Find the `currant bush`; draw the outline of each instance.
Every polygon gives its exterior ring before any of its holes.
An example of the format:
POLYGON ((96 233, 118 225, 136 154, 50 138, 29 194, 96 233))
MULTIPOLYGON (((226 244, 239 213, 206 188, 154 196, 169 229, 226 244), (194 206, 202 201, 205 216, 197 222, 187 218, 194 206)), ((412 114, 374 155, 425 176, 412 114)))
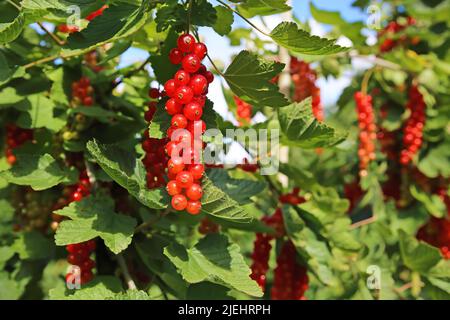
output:
POLYGON ((8 124, 6 127, 6 143, 5 154, 7 162, 11 165, 15 164, 17 160, 16 156, 14 154, 13 150, 21 146, 28 141, 33 140, 33 131, 29 129, 24 129, 19 127, 14 124, 8 124))

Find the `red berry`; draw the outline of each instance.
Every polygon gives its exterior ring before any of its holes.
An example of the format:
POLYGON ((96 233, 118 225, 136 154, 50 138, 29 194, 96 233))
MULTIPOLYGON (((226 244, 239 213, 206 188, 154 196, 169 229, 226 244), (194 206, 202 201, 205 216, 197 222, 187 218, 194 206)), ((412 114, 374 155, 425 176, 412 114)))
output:
POLYGON ((194 121, 200 120, 201 118, 203 113, 203 109, 202 108, 199 104, 195 102, 192 102, 188 104, 183 108, 183 113, 185 117, 189 120, 194 121))
POLYGON ((170 98, 166 103, 165 105, 165 109, 169 115, 173 115, 181 113, 183 108, 182 104, 179 104, 174 98, 170 98))
POLYGON ((205 93, 208 87, 208 82, 206 78, 202 75, 196 75, 192 77, 192 78, 189 85, 192 89, 195 95, 199 96, 205 93))
POLYGON ((203 43, 197 43, 193 46, 193 50, 192 52, 201 60, 203 60, 205 57, 207 53, 207 48, 205 44, 203 43))
POLYGON ((171 63, 177 65, 175 64, 180 64, 183 58, 183 53, 180 49, 176 48, 174 48, 170 51, 169 56, 169 58, 171 63))
POLYGON ((186 191, 186 196, 191 200, 192 200, 196 201, 201 199, 203 194, 202 191, 202 189, 200 185, 193 183, 186 191))
POLYGON ((188 201, 186 208, 186 210, 189 214, 194 215, 196 215, 200 213, 201 209, 202 206, 200 201, 188 201))
POLYGON ((180 114, 177 114, 173 116, 171 122, 172 127, 174 127, 178 129, 183 129, 187 127, 188 121, 184 115, 180 114))
POLYGON ((189 72, 188 72, 184 70, 180 70, 175 74, 174 79, 178 87, 179 86, 188 85, 191 79, 189 72))
POLYGON ((175 80, 173 79, 171 79, 167 81, 164 86, 164 89, 168 97, 173 97, 175 94, 177 90, 177 86, 175 80))
POLYGON ((207 79, 208 83, 212 83, 214 80, 214 76, 212 72, 208 71, 203 74, 206 79, 207 79))
POLYGON ((171 203, 172 206, 175 210, 180 211, 184 210, 187 206, 188 202, 186 197, 183 195, 179 194, 174 196, 173 197, 171 203))
POLYGON ((192 102, 196 102, 197 103, 203 108, 205 105, 206 101, 206 97, 205 95, 201 95, 199 96, 195 96, 192 100, 192 102))
POLYGON ((204 172, 204 165, 202 164, 194 164, 189 166, 189 172, 194 176, 192 177, 196 180, 198 180, 202 179, 204 172))
POLYGON ((199 58, 195 55, 194 54, 190 54, 186 56, 185 56, 182 61, 182 65, 183 69, 190 73, 194 73, 198 71, 200 67, 201 62, 199 58))
POLYGON ((169 172, 176 174, 184 170, 185 166, 181 157, 176 157, 178 158, 173 158, 169 160, 167 165, 169 172))
POLYGON ((206 125, 204 121, 202 120, 198 120, 200 121, 193 121, 189 123, 187 128, 191 133, 194 137, 197 137, 204 133, 206 130, 206 125))
POLYGON ((166 187, 166 189, 169 195, 174 196, 180 194, 182 191, 182 189, 178 187, 177 182, 174 180, 170 180, 172 181, 169 181, 166 187))
POLYGON ((77 201, 77 202, 82 200, 83 199, 83 195, 79 192, 74 192, 76 193, 73 193, 72 197, 73 201, 77 201))
POLYGON ((196 43, 195 39, 192 35, 188 34, 184 34, 180 36, 177 41, 178 49, 185 53, 189 53, 192 52, 195 43, 196 43))
POLYGON ((177 89, 176 90, 174 97, 177 102, 181 104, 185 104, 190 103, 194 95, 193 91, 190 87, 186 86, 182 86, 177 89))
POLYGON ((160 93, 158 89, 156 88, 151 88, 149 91, 149 97, 153 99, 156 99, 160 97, 160 93))
POLYGON ((193 184, 194 180, 193 176, 190 172, 186 171, 182 171, 178 173, 176 179, 178 186, 184 189, 188 188, 193 184))

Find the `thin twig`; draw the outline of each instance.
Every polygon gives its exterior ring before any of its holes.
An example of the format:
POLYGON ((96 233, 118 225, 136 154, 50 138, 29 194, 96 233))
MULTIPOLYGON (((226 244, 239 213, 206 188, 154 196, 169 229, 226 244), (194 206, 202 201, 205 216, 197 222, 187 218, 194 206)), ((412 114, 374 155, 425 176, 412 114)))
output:
POLYGON ((374 215, 369 218, 362 220, 359 221, 354 223, 350 226, 350 229, 355 229, 362 226, 370 224, 376 221, 377 219, 378 218, 374 215))
POLYGON ((236 10, 227 4, 220 0, 217 0, 217 3, 218 2, 236 14, 240 17, 256 30, 268 37, 271 37, 270 34, 264 31, 251 22, 250 20, 246 18, 242 15, 236 10))
POLYGON ((96 190, 98 187, 98 183, 93 172, 93 168, 91 163, 89 161, 85 160, 85 164, 87 175, 88 175, 89 181, 91 185, 93 190, 96 190))
POLYGON ((47 29, 41 22, 37 22, 37 23, 41 29, 49 35, 58 45, 63 46, 67 43, 66 42, 62 40, 58 37, 52 32, 47 29))
POLYGON ((122 254, 117 254, 116 257, 118 264, 122 272, 124 278, 126 282, 129 289, 132 290, 136 290, 137 288, 136 284, 135 283, 130 274, 124 258, 122 254))
POLYGON ((361 87, 361 92, 365 95, 367 94, 368 86, 369 81, 374 71, 374 69, 373 68, 366 71, 362 80, 361 87))
POLYGON ((193 3, 193 0, 189 0, 188 8, 187 23, 187 28, 186 33, 189 34, 191 25, 191 15, 193 3))
POLYGON ((121 79, 113 84, 111 90, 115 89, 116 87, 122 83, 125 78, 128 78, 138 73, 144 69, 146 65, 150 62, 151 56, 149 56, 139 67, 130 71, 123 76, 122 75, 121 79))

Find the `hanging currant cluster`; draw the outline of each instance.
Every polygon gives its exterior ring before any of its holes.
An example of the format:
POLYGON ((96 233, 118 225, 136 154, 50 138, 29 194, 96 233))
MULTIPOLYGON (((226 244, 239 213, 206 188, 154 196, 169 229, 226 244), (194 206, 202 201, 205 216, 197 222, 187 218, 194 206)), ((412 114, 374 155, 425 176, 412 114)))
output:
POLYGON ((14 124, 8 124, 6 127, 6 143, 5 154, 7 162, 11 165, 15 164, 17 160, 16 156, 14 154, 13 150, 21 146, 28 141, 33 140, 33 131, 29 129, 23 129, 19 127, 14 124))
POLYGON ((405 35, 397 36, 398 33, 408 27, 416 24, 415 18, 409 17, 402 17, 402 18, 389 22, 387 26, 379 32, 378 37, 382 40, 379 48, 381 52, 386 52, 390 51, 397 46, 401 45, 416 44, 421 40, 417 37, 409 38, 405 35))
POLYGON ((252 118, 253 106, 249 104, 239 98, 240 97, 235 96, 233 98, 236 105, 236 115, 240 126, 244 126, 250 124, 252 118))
POLYGON ((167 164, 169 181, 167 185, 167 190, 172 199, 171 203, 173 208, 178 211, 184 210, 193 215, 200 214, 202 193, 201 181, 204 173, 204 166, 200 162, 200 158, 203 147, 202 135, 206 129, 206 125, 202 117, 209 85, 214 79, 213 74, 201 63, 207 54, 207 47, 202 43, 197 43, 194 37, 189 34, 183 34, 178 39, 178 46, 170 51, 169 58, 171 62, 176 65, 181 64, 181 68, 176 73, 173 78, 167 81, 163 87, 168 98, 165 104, 165 108, 168 114, 172 116, 171 125, 167 132, 170 141, 166 144, 166 151, 170 158, 167 164))
MULTIPOLYGON (((284 241, 285 232, 283 218, 281 209, 277 208, 275 212, 272 216, 265 216, 262 220, 265 224, 271 227, 275 230, 274 234, 257 233, 252 255, 251 278, 256 281, 261 288, 265 291, 266 281, 266 276, 269 269, 269 259, 272 246, 271 242, 274 238, 282 242, 282 248, 277 258, 277 264, 274 273, 274 279, 270 297, 274 300, 299 300, 304 299, 304 294, 308 287, 309 281, 306 268, 299 264, 296 260, 296 251, 294 245, 290 240, 284 241)), ((299 189, 295 188, 291 193, 287 194, 281 195, 279 199, 280 203, 284 204, 297 205, 302 203, 306 200, 299 195, 299 189)))
MULTIPOLYGON (((165 174, 167 162, 169 158, 165 151, 165 146, 168 142, 168 138, 159 139, 149 137, 149 130, 147 129, 144 133, 142 145, 145 155, 142 161, 146 169, 147 173, 146 180, 147 178, 147 187, 151 189, 163 187, 166 183, 165 174)), ((150 101, 148 107, 148 109, 145 113, 145 120, 150 124, 156 111, 157 101, 150 101)), ((159 90, 155 88, 149 90, 149 97, 155 100, 161 97, 159 90)))
POLYGON ((290 71, 294 88, 292 99, 294 101, 299 102, 309 97, 312 97, 312 110, 314 115, 318 121, 324 121, 324 113, 322 103, 321 105, 320 88, 316 84, 317 79, 317 75, 315 71, 311 69, 309 64, 294 57, 291 57, 290 67, 290 71))
POLYGON ((419 91, 417 86, 413 85, 410 90, 409 95, 409 99, 406 107, 409 111, 410 115, 406 122, 403 132, 403 148, 400 155, 400 162, 403 166, 409 164, 414 156, 420 149, 423 139, 423 130, 426 117, 425 112, 426 106, 422 95, 419 91))
POLYGON ((359 175, 362 177, 367 176, 367 170, 370 162, 376 159, 375 148, 375 142, 377 137, 375 119, 372 104, 372 97, 361 92, 356 92, 354 97, 356 102, 358 116, 359 130, 359 139, 358 156, 360 161, 359 164, 359 175))

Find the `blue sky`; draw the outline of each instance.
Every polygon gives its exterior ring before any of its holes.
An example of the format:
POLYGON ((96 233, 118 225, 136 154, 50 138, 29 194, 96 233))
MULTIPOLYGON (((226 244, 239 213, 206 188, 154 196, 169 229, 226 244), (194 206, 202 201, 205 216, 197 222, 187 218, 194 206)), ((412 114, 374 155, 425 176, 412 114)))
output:
MULTIPOLYGON (((240 47, 231 47, 228 40, 218 35, 210 28, 200 28, 200 33, 208 47, 211 57, 215 60, 221 61, 226 67, 231 61, 232 56, 236 54, 244 48, 240 47)), ((343 90, 351 81, 352 74, 336 79, 331 78, 325 79, 319 79, 318 84, 321 89, 321 93, 323 104, 327 107, 333 106, 343 90)), ((325 0, 313 0, 314 5, 318 8, 330 11, 336 11, 340 12, 344 19, 349 21, 366 20, 366 13, 350 6, 353 0, 339 0, 335 1, 325 0)), ((214 98, 215 110, 227 120, 233 120, 233 116, 228 112, 228 108, 222 93, 220 80, 211 84, 210 95, 214 98)), ((295 16, 303 22, 307 22, 311 17, 308 0, 292 0, 295 16)), ((122 56, 120 68, 136 62, 145 60, 148 55, 145 51, 135 49, 131 49, 122 56)), ((327 27, 314 22, 311 26, 313 34, 322 35, 326 32, 327 27)), ((275 27, 281 20, 279 16, 270 16, 264 18, 267 25, 271 28, 275 27)), ((235 21, 233 27, 249 26, 239 17, 235 16, 235 21)), ((252 20, 256 24, 261 24, 257 18, 252 20)))

